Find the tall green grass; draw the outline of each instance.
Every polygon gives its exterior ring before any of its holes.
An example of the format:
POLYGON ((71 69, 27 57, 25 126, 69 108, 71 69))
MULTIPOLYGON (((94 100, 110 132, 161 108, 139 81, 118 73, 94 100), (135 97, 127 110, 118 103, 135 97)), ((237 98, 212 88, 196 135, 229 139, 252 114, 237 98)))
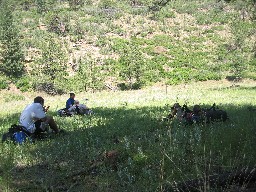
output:
MULTIPOLYGON (((248 111, 247 106, 256 106, 255 94, 256 90, 255 82, 247 82, 234 84, 230 82, 219 82, 213 81, 206 84, 197 83, 175 86, 158 86, 136 91, 83 93, 76 94, 82 104, 88 98, 87 105, 95 111, 94 115, 82 117, 56 117, 56 110, 64 107, 68 95, 54 96, 43 95, 47 105, 51 105, 49 114, 53 115, 59 126, 66 130, 68 134, 18 146, 8 143, 0 144, 0 190, 5 191, 161 191, 167 186, 172 186, 173 182, 177 182, 205 176, 216 173, 220 173, 242 167, 255 165, 255 112, 248 111), (224 123, 220 122, 204 126, 200 125, 185 126, 175 121, 163 122, 162 117, 168 114, 169 107, 175 102, 186 103, 191 107, 195 104, 199 104, 205 107, 209 107, 215 102, 220 108, 228 111, 230 120, 224 123), (119 153, 119 160, 117 166, 117 170, 113 170, 111 165, 107 163, 99 164, 94 170, 86 171, 91 167, 91 162, 96 161, 102 153, 116 149, 119 153)), ((15 94, 8 92, 1 92, 0 104, 4 109, 0 115, 1 122, 0 133, 5 133, 10 125, 17 122, 21 111, 27 104, 31 103, 33 99, 39 93, 23 94, 15 94), (11 101, 7 98, 15 98, 11 101)))

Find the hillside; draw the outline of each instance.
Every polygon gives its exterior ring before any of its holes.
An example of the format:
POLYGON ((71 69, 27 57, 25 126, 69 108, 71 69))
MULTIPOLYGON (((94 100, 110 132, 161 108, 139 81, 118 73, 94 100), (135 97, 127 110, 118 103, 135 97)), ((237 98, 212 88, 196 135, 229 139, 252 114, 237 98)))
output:
MULTIPOLYGON (((1 5, 6 5, 5 10, 11 10, 13 28, 18 31, 17 36, 20 49, 14 52, 22 51, 24 57, 20 57, 19 64, 25 67, 12 77, 15 66, 7 73, 3 66, 1 69, 2 75, 0 79, 0 88, 7 88, 9 83, 5 82, 12 82, 23 91, 35 90, 44 91, 51 94, 64 93, 68 91, 91 91, 109 89, 114 90, 137 89, 160 82, 164 84, 177 84, 194 81, 217 80, 228 78, 235 79, 247 78, 256 79, 256 58, 255 5, 254 1, 217 1, 213 0, 203 1, 160 1, 154 0, 122 1, 108 0, 94 1, 84 0, 76 1, 72 0, 68 1, 26 0, 27 1, 3 0, 1 5), (16 6, 6 6, 12 4, 16 6)), ((2 40, 2 54, 12 42, 6 44, 2 40)), ((9 67, 8 61, 1 59, 3 65, 9 67)), ((1 23, 4 30, 4 14, 1 23)), ((11 30, 7 27, 6 38, 11 30)))

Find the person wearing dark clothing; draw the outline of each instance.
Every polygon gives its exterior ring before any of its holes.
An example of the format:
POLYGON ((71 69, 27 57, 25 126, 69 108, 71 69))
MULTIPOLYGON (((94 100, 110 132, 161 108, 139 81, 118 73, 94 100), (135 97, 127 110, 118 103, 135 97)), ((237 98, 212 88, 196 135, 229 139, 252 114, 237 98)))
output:
POLYGON ((75 101, 75 94, 74 93, 70 93, 70 97, 66 102, 66 108, 67 110, 74 105, 75 101))

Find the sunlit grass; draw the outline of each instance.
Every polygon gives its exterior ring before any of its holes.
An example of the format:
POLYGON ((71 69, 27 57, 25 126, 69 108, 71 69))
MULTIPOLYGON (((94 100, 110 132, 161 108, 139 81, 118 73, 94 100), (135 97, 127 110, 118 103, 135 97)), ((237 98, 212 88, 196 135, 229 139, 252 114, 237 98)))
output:
MULTIPOLYGON (((11 191, 45 191, 49 190, 92 191, 106 191, 110 190, 119 191, 125 190, 134 191, 152 191, 161 190, 167 184, 220 172, 235 169, 236 167, 251 166, 255 165, 255 145, 254 141, 256 136, 254 132, 255 117, 246 107, 251 106, 256 106, 255 93, 255 82, 249 81, 239 83, 210 81, 205 83, 194 83, 185 85, 169 86, 161 85, 138 91, 79 93, 75 96, 81 103, 85 103, 94 110, 94 115, 83 117, 79 116, 68 118, 58 117, 56 111, 64 106, 68 95, 52 96, 41 94, 45 99, 45 104, 51 106, 49 114, 53 116, 60 127, 66 130, 69 134, 37 142, 33 144, 29 143, 19 146, 8 143, 0 144, 0 181, 1 185, 0 190, 11 191), (175 121, 163 122, 162 118, 167 114, 170 107, 174 102, 187 103, 190 108, 196 103, 206 107, 210 106, 215 102, 220 108, 228 111, 230 121, 223 123, 217 123, 205 126, 197 125, 186 127, 175 121), (94 172, 86 172, 75 177, 76 173, 89 169, 92 161, 97 161, 102 152, 116 150, 120 153, 116 171, 107 163, 98 166, 94 172)), ((9 91, 2 91, 0 103, 4 110, 0 114, 1 121, 0 132, 6 132, 10 125, 18 122, 19 115, 25 106, 30 103, 40 93, 20 93, 14 94, 9 91), (14 98, 14 100, 6 102, 7 97, 14 98)))

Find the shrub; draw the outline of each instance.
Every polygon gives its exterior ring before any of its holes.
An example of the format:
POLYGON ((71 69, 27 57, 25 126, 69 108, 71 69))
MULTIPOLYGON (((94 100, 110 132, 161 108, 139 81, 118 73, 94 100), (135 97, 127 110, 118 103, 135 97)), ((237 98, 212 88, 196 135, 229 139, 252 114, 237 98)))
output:
POLYGON ((27 76, 24 76, 20 78, 15 82, 16 87, 22 91, 23 92, 29 91, 32 87, 31 79, 27 76))
POLYGON ((76 20, 75 24, 71 26, 70 27, 70 34, 73 36, 75 36, 73 41, 76 42, 74 41, 78 41, 80 40, 84 37, 85 29, 84 25, 81 21, 80 23, 80 20, 76 20))
POLYGON ((58 94, 60 95, 65 93, 66 92, 62 89, 53 84, 54 83, 48 82, 40 82, 36 83, 33 85, 35 90, 40 92, 44 92, 50 95, 58 95, 58 94))
POLYGON ((60 14, 58 13, 53 12, 49 12, 46 16, 45 20, 46 22, 47 27, 50 32, 53 32, 59 35, 66 35, 68 33, 69 29, 69 18, 66 16, 60 16, 60 14))
POLYGON ((86 91, 92 90, 93 91, 98 90, 102 90, 104 86, 104 81, 105 75, 103 70, 102 69, 103 66, 102 65, 103 62, 92 57, 91 55, 87 55, 86 57, 82 58, 78 61, 78 73, 76 74, 77 82, 79 82, 80 88, 81 90, 86 91))
POLYGON ((37 10, 37 12, 42 14, 43 13, 47 11, 46 3, 45 0, 36 0, 37 10))
POLYGON ((42 46, 42 57, 40 58, 36 61, 36 65, 34 67, 34 71, 35 75, 37 75, 43 77, 43 76, 50 81, 54 83, 55 79, 56 81, 60 80, 61 81, 67 74, 67 56, 65 50, 65 46, 62 45, 58 39, 50 36, 48 37, 46 37, 46 38, 43 45, 42 46))
POLYGON ((6 77, 2 75, 0 77, 0 89, 4 89, 8 88, 8 81, 6 77))
POLYGON ((161 11, 154 12, 154 16, 153 17, 155 20, 164 21, 165 18, 173 18, 175 17, 175 13, 169 9, 167 8, 169 7, 165 7, 160 10, 161 11))
POLYGON ((68 0, 69 5, 72 10, 77 10, 85 4, 85 0, 68 0))
POLYGON ((117 2, 114 0, 101 0, 99 4, 99 7, 103 9, 107 9, 114 8, 117 6, 117 2))

